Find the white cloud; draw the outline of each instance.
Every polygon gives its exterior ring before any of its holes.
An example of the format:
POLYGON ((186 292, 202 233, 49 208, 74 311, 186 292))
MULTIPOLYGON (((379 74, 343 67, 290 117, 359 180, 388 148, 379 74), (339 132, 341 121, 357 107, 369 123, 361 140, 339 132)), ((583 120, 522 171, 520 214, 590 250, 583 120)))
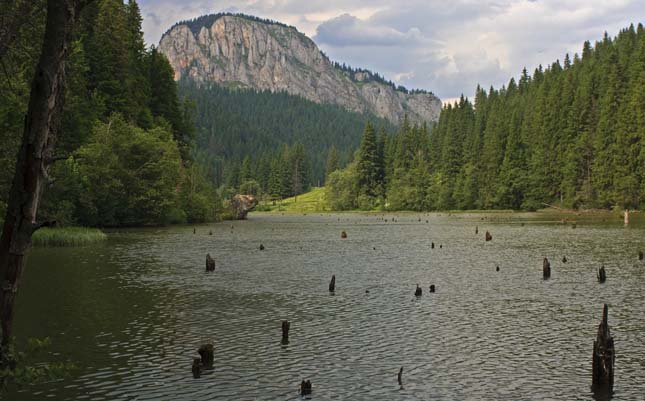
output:
POLYGON ((547 65, 569 53, 579 52, 585 40, 598 41, 606 30, 612 36, 620 29, 645 20, 645 3, 641 0, 452 0, 314 0, 186 0, 180 3, 173 0, 140 0, 147 43, 157 43, 161 34, 175 22, 205 14, 226 11, 240 12, 280 21, 295 26, 310 37, 334 60, 358 67, 368 68, 410 88, 429 89, 444 99, 458 98, 461 93, 472 95, 478 82, 484 87, 505 85, 512 76, 517 77, 525 65, 530 72, 540 64, 547 65))

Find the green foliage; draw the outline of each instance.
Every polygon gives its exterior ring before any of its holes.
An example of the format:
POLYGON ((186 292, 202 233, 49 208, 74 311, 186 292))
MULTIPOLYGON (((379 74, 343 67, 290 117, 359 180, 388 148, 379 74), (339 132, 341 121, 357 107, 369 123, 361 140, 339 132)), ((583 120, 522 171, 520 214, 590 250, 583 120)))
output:
MULTIPOLYGON (((194 127, 190 118, 190 104, 179 100, 173 71, 165 57, 154 48, 146 49, 141 28, 141 16, 137 1, 97 0, 85 8, 67 65, 67 86, 65 107, 59 131, 56 158, 66 159, 56 163, 49 172, 56 182, 44 192, 39 212, 39 218, 56 220, 64 225, 112 226, 207 221, 214 220, 221 205, 203 160, 194 161, 190 150, 194 145, 194 127)), ((0 204, 5 204, 13 174, 15 158, 21 138, 34 66, 37 60, 44 24, 42 17, 37 11, 33 20, 19 32, 16 43, 2 60, 10 79, 0 81, 0 141, 0 204)), ((43 16, 45 3, 39 0, 33 5, 43 16)))
MULTIPOLYGON (((593 46, 588 42, 583 45, 582 57, 565 58, 564 68, 558 61, 544 69, 540 65, 531 76, 524 70, 518 82, 513 79, 499 90, 492 88, 487 92, 478 86, 473 104, 462 96, 460 100, 443 108, 438 122, 429 135, 426 127, 411 126, 406 119, 398 133, 382 140, 387 208, 397 210, 500 209, 518 209, 533 210, 557 203, 560 207, 589 208, 643 208, 645 204, 645 37, 643 26, 625 28, 613 41, 607 35, 593 46)), ((337 210, 369 207, 381 203, 373 184, 374 179, 373 134, 366 129, 364 144, 358 154, 356 171, 346 171, 330 175, 328 179, 330 205, 337 210)))
POLYGON ((37 246, 49 247, 56 246, 80 246, 107 240, 107 235, 100 230, 95 228, 77 227, 64 227, 62 228, 41 228, 32 235, 32 245, 37 246))
POLYGON ((360 131, 368 118, 390 131, 393 127, 388 121, 367 115, 350 112, 337 105, 319 104, 284 92, 278 93, 227 88, 216 85, 198 85, 191 81, 179 81, 179 95, 189 99, 196 105, 194 118, 197 129, 196 140, 198 150, 195 158, 209 167, 210 177, 218 187, 224 184, 237 188, 242 181, 239 177, 245 157, 249 157, 251 166, 256 168, 253 178, 260 183, 263 191, 278 195, 280 190, 268 190, 273 159, 282 151, 285 144, 292 147, 302 144, 310 166, 308 181, 312 186, 324 182, 326 174, 326 161, 332 145, 336 147, 339 168, 347 163, 360 142, 360 131))
POLYGON ((19 387, 41 383, 45 383, 54 380, 60 380, 68 376, 76 367, 72 362, 65 362, 33 363, 34 358, 40 354, 50 346, 51 342, 49 338, 39 339, 30 338, 27 343, 26 351, 16 351, 13 340, 8 347, 3 349, 4 354, 1 357, 3 362, 0 366, 0 394, 6 391, 9 386, 15 386, 19 387))

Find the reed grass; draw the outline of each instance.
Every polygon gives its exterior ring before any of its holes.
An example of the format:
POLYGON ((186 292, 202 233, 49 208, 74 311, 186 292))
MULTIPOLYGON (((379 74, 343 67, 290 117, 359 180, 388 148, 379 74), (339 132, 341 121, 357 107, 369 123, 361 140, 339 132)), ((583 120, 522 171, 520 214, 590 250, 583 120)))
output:
POLYGON ((34 246, 45 247, 70 246, 80 246, 99 242, 107 239, 107 235, 97 228, 77 227, 66 227, 62 228, 42 228, 35 232, 32 237, 32 243, 34 246))

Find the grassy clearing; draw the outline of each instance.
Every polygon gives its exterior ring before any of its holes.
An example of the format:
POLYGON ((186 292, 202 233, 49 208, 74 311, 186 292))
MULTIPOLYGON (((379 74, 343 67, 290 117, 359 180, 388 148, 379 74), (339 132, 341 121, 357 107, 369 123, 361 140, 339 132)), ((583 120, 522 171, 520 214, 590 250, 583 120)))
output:
POLYGON ((32 242, 34 246, 80 246, 99 242, 107 239, 107 235, 100 230, 95 228, 75 227, 66 227, 64 228, 43 228, 35 232, 32 238, 32 242))
POLYGON ((325 192, 323 187, 314 187, 311 191, 297 196, 275 201, 275 205, 273 201, 262 201, 255 210, 259 212, 268 212, 303 213, 326 212, 330 211, 325 200, 325 192))

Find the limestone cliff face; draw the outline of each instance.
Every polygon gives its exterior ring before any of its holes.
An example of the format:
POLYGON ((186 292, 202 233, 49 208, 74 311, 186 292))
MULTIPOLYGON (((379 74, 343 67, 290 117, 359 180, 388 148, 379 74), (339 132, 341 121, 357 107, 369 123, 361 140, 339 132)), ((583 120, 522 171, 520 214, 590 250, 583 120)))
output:
POLYGON ((221 84, 253 88, 259 90, 284 91, 320 103, 334 103, 356 112, 370 112, 398 123, 406 113, 412 122, 437 121, 441 108, 441 101, 431 93, 407 93, 377 79, 367 72, 353 72, 336 68, 318 48, 313 41, 292 27, 234 15, 213 16, 204 24, 179 23, 163 35, 158 49, 166 55, 175 71, 175 80, 185 76, 199 83, 213 82, 221 84))

